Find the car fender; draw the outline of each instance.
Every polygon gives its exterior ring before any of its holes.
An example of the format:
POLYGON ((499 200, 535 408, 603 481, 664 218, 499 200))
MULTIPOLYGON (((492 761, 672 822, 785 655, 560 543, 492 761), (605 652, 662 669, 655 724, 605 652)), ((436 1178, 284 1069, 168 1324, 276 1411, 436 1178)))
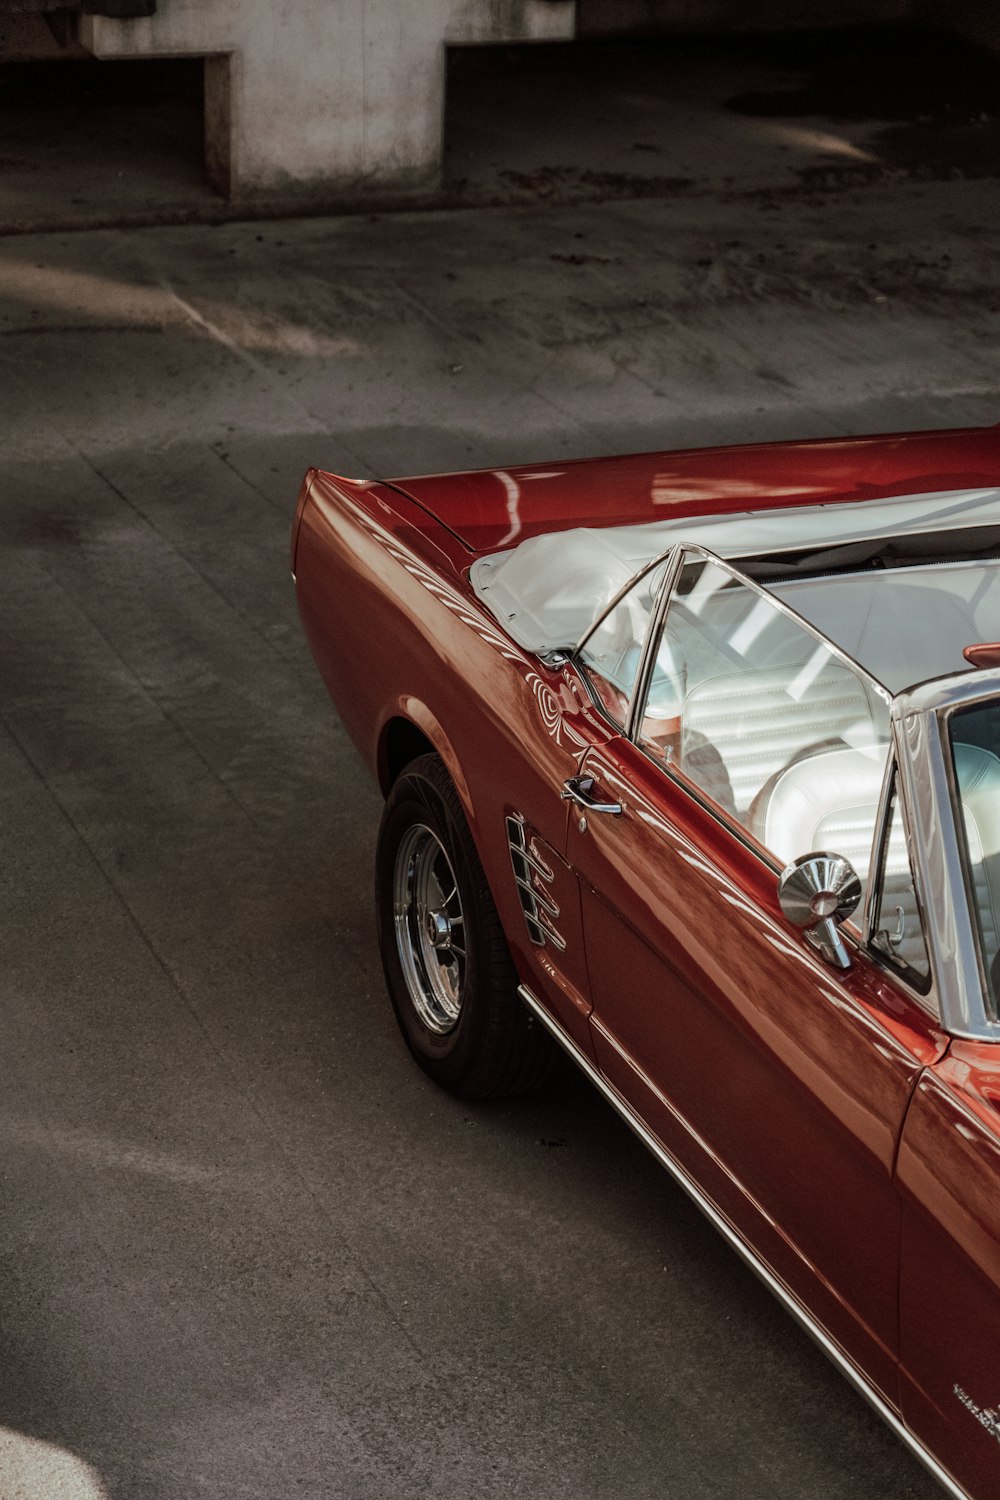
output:
POLYGON ((422 700, 412 695, 402 695, 389 706, 380 723, 377 736, 376 764, 379 782, 384 794, 388 792, 391 779, 388 763, 388 734, 390 725, 400 719, 407 721, 423 735, 442 760, 457 790, 467 821, 475 836, 476 820, 470 791, 458 755, 436 716, 422 700))

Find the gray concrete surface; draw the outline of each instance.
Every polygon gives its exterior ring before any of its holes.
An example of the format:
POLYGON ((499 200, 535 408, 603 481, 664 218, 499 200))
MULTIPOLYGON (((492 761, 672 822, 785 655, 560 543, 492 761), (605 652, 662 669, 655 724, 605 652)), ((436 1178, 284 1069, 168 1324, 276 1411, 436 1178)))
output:
POLYGON ((5 1500, 380 1500, 516 1496, 542 1500, 927 1500, 938 1491, 585 1086, 569 1076, 538 1096, 474 1109, 437 1092, 408 1060, 383 995, 369 892, 379 798, 335 722, 298 630, 286 561, 290 510, 305 465, 379 474, 704 443, 998 421, 997 181, 898 177, 591 204, 553 204, 420 215, 8 237, 0 243, 0 715, 3 968, 1 1494, 5 1500))

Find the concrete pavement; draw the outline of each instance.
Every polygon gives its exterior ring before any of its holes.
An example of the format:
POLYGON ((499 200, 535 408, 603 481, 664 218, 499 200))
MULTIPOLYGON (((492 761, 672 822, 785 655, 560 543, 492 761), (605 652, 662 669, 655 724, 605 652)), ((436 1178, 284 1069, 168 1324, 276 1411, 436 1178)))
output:
POLYGON ((305 465, 387 474, 655 447, 1000 421, 995 179, 858 184, 835 189, 279 223, 21 236, 0 243, 0 537, 0 797, 3 801, 2 1319, 0 1492, 6 1499, 315 1500, 531 1496, 535 1500, 849 1500, 873 1494, 928 1500, 937 1490, 581 1081, 566 1077, 539 1096, 473 1109, 437 1092, 408 1060, 385 1001, 371 918, 371 855, 380 801, 334 719, 298 631, 286 558, 291 505, 305 465))

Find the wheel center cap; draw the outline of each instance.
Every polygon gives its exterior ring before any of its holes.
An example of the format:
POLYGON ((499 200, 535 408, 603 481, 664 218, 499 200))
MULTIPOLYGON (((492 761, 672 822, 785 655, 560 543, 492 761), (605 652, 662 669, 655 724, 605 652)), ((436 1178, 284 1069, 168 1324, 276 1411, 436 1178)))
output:
POLYGON ((436 911, 429 911, 425 920, 425 928, 428 940, 434 949, 443 950, 450 947, 451 939, 451 921, 444 912, 436 911))

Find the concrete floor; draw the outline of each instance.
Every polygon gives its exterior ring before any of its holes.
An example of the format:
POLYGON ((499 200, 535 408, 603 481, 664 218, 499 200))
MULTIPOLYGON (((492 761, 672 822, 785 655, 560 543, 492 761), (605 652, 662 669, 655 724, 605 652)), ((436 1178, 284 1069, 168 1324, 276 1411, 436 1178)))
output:
POLYGON ((298 631, 286 556, 291 506, 305 465, 383 474, 692 444, 998 421, 997 180, 903 176, 792 191, 739 190, 681 197, 330 220, 16 236, 0 243, 0 678, 5 1089, 0 1108, 4 1359, 0 1363, 0 1493, 4 1500, 396 1500, 399 1496, 614 1500, 931 1500, 937 1489, 704 1223, 606 1107, 574 1077, 513 1103, 470 1108, 438 1092, 407 1059, 383 993, 369 894, 379 798, 338 728, 298 631))

